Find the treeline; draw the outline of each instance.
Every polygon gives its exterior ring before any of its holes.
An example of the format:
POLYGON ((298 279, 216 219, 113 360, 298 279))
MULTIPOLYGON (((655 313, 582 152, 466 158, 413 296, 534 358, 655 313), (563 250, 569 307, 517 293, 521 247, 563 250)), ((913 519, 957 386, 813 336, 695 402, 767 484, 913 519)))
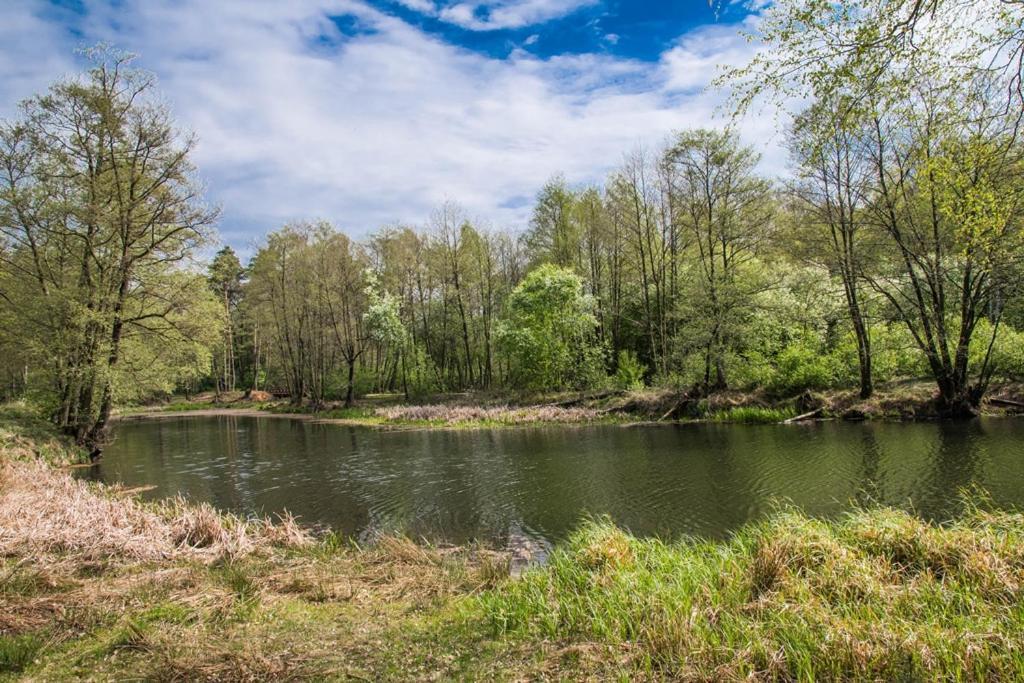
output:
POLYGON ((316 405, 371 391, 401 391, 416 395, 474 389, 559 389, 652 383, 701 391, 763 387, 782 396, 810 389, 856 386, 868 398, 876 381, 925 376, 934 377, 948 411, 970 411, 993 377, 1014 378, 1024 373, 1017 285, 1020 261, 1021 149, 1012 139, 1012 119, 994 114, 983 138, 967 120, 961 127, 889 112, 860 128, 837 124, 836 111, 819 101, 799 118, 789 134, 794 179, 775 182, 758 174, 758 155, 728 132, 701 130, 677 133, 661 151, 631 153, 603 187, 573 188, 558 177, 541 189, 528 231, 520 234, 482 229, 450 203, 438 210, 426 228, 386 228, 357 244, 326 223, 290 226, 270 235, 246 269, 228 248, 219 254, 210 277, 225 293, 228 353, 217 354, 220 388, 279 388, 316 405), (229 261, 229 281, 215 275, 229 261))
POLYGON ((758 37, 771 48, 729 76, 739 113, 766 92, 801 100, 786 132, 791 167, 782 179, 762 175, 758 154, 727 129, 678 131, 657 149, 630 152, 601 186, 578 187, 555 176, 539 192, 529 226, 521 232, 496 230, 448 203, 420 227, 387 227, 358 242, 324 221, 290 225, 268 235, 247 264, 226 247, 208 264, 199 262, 217 215, 203 203, 189 158, 193 144, 152 95, 152 78, 110 51, 93 51, 94 69, 24 103, 20 117, 0 127, 0 360, 5 395, 28 395, 81 443, 99 450, 114 406, 183 390, 275 390, 317 407, 381 390, 414 396, 466 390, 529 391, 660 385, 701 393, 755 387, 782 396, 813 389, 856 387, 867 398, 877 382, 926 376, 934 380, 941 409, 950 414, 971 414, 994 378, 1017 379, 1024 373, 1024 315, 1020 295, 1024 193, 1020 96, 1023 13, 1012 3, 935 0, 931 3, 850 1, 838 12, 813 0, 781 0, 768 9, 758 37), (946 40, 967 30, 971 41, 946 40))

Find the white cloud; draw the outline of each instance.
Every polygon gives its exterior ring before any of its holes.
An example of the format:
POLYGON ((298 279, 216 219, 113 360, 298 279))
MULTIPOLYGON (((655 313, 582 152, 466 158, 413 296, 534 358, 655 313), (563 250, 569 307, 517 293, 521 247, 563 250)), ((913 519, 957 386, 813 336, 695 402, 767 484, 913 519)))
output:
POLYGON ((38 15, 39 5, 25 0, 8 0, 0 10, 0 115, 12 113, 17 102, 48 86, 50 82, 61 75, 75 71, 74 56, 70 47, 55 47, 62 43, 64 37, 60 28, 56 23, 46 20, 38 15))
POLYGON ((600 0, 448 0, 439 6, 432 0, 392 0, 409 9, 473 31, 487 31, 505 29, 515 29, 542 23, 571 14, 579 9, 596 4, 600 0))
POLYGON ((414 11, 432 15, 436 13, 437 9, 433 1, 431 0, 394 0, 398 3, 414 11))
MULTIPOLYGON (((29 12, 27 3, 4 4, 0 15, 0 49, 0 112, 10 114, 12 101, 26 97, 69 70, 72 48, 102 39, 142 54, 141 65, 157 73, 161 88, 180 122, 198 133, 197 163, 210 188, 210 198, 223 206, 223 233, 230 242, 241 247, 288 220, 323 216, 358 237, 391 222, 421 223, 443 199, 457 199, 473 214, 497 225, 524 226, 530 209, 520 198, 533 196, 546 179, 561 170, 571 182, 600 182, 634 144, 658 144, 672 129, 723 124, 713 116, 722 96, 698 92, 711 79, 717 53, 735 61, 752 49, 739 37, 722 30, 702 30, 685 37, 655 65, 596 54, 539 59, 519 49, 502 61, 450 46, 356 0, 308 0, 261 4, 259 13, 248 0, 153 0, 119 3, 115 10, 100 0, 87 0, 78 38, 29 12), (364 31, 347 37, 329 17, 344 14, 355 16, 364 31)), ((759 142, 769 138, 766 122, 748 122, 747 140, 759 142)), ((769 148, 769 167, 782 157, 769 148)))
POLYGON ((518 28, 537 24, 570 14, 583 7, 596 4, 597 0, 468 0, 456 2, 441 9, 438 15, 440 19, 467 29, 478 31, 518 28))

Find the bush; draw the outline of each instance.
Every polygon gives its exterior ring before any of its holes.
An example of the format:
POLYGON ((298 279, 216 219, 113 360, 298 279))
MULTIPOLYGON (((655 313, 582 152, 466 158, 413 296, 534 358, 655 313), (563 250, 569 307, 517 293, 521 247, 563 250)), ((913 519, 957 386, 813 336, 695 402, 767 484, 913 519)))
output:
POLYGON ((837 377, 836 367, 833 358, 825 354, 815 345, 808 340, 800 340, 786 347, 776 359, 776 370, 768 387, 772 392, 782 394, 794 394, 809 390, 819 390, 829 388, 835 384, 837 377))
POLYGON ((499 348, 509 361, 511 380, 521 388, 543 390, 570 388, 587 388, 601 382, 605 377, 602 348, 597 341, 595 333, 597 322, 593 314, 594 300, 584 293, 583 281, 572 271, 546 263, 528 274, 509 296, 507 305, 508 317, 499 324, 496 334, 499 348))
POLYGON ((617 388, 625 390, 631 390, 642 389, 644 385, 644 377, 646 369, 639 359, 636 353, 630 350, 624 350, 619 352, 614 384, 617 388))
MULTIPOLYGON (((992 345, 990 362, 993 378, 1015 381, 1024 377, 1024 334, 1005 324, 1001 324, 997 332, 995 341, 992 345)), ((977 326, 970 347, 970 368, 972 372, 979 372, 985 360, 992 334, 992 324, 987 320, 981 320, 977 326)))

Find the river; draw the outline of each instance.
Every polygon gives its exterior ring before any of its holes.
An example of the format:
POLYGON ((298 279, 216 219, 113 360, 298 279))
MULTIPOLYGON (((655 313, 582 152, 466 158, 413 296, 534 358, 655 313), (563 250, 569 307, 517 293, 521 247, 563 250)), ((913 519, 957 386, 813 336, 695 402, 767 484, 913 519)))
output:
POLYGON ((418 538, 459 543, 476 539, 497 544, 522 536, 545 544, 563 539, 586 515, 606 515, 638 535, 721 537, 783 504, 792 504, 813 515, 832 516, 861 503, 894 505, 940 521, 954 516, 962 505, 961 489, 980 485, 997 505, 1024 507, 1024 420, 991 418, 955 423, 823 423, 765 426, 702 424, 643 427, 601 426, 445 431, 386 431, 271 417, 185 416, 122 421, 101 463, 83 476, 133 487, 156 486, 141 495, 152 498, 180 495, 237 513, 267 515, 289 510, 307 524, 325 526, 359 539, 381 532, 403 532, 418 538))

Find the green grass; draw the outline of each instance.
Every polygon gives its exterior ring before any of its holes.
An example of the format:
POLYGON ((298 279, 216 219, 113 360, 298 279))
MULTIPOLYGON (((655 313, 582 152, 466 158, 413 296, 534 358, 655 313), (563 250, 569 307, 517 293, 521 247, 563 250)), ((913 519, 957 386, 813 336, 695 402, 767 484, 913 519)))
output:
POLYGON ((206 410, 217 407, 226 407, 207 402, 178 401, 170 403, 162 407, 161 410, 167 412, 186 412, 200 410, 206 410))
POLYGON ((631 660, 636 668, 654 675, 695 680, 766 678, 783 680, 1020 680, 1024 673, 1024 517, 973 510, 957 523, 940 528, 893 509, 857 512, 838 522, 815 521, 795 512, 783 512, 771 520, 746 528, 727 543, 688 541, 674 543, 634 538, 607 522, 589 523, 552 555, 550 565, 478 598, 493 635, 543 642, 598 643, 631 660))
POLYGON ((160 409, 165 412, 185 412, 218 409, 262 409, 267 404, 252 402, 228 402, 220 403, 205 401, 198 402, 194 401, 177 401, 164 406, 160 409))
MULTIPOLYGON (((936 526, 894 510, 866 510, 829 523, 786 510, 725 542, 637 539, 606 521, 588 522, 552 554, 549 564, 511 581, 489 555, 449 554, 396 538, 362 549, 330 538, 315 547, 209 565, 183 561, 118 565, 58 592, 45 592, 53 581, 21 580, 4 600, 17 615, 53 599, 68 607, 64 616, 50 618, 42 638, 38 627, 0 639, 0 660, 5 668, 39 680, 158 676, 170 670, 176 678, 361 678, 373 680, 470 679, 629 679, 740 680, 1016 680, 1024 675, 1024 517, 974 509, 952 525, 936 526)), ((66 559, 45 570, 54 574, 68 570, 66 559)))
POLYGON ((776 424, 797 416, 796 410, 790 407, 778 408, 768 408, 753 406, 740 406, 709 414, 708 420, 719 422, 750 424, 776 424))
POLYGON ((86 454, 75 446, 69 438, 59 434, 52 423, 41 416, 38 410, 22 402, 0 404, 0 452, 9 458, 24 459, 41 459, 51 464, 62 465, 85 462, 86 454))
POLYGON ((44 641, 42 637, 34 633, 28 633, 19 635, 0 635, 0 673, 17 673, 23 671, 34 661, 44 645, 44 641))

